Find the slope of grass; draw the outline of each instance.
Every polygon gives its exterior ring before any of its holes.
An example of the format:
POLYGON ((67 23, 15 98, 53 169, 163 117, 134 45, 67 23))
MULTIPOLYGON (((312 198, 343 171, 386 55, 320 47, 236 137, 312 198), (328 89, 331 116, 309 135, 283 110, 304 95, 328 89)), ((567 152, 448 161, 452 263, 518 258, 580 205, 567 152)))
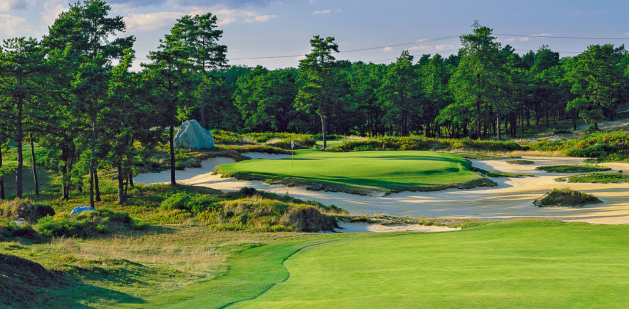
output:
POLYGON ((595 308, 627 308, 629 303, 626 292, 629 287, 629 237, 629 226, 602 226, 552 221, 534 221, 528 220, 491 223, 458 232, 423 234, 402 234, 340 241, 303 249, 284 263, 290 274, 287 281, 274 287, 254 300, 239 303, 229 308, 595 308))
POLYGON ((455 187, 464 188, 479 186, 492 186, 496 184, 471 171, 471 163, 459 156, 442 153, 419 151, 387 152, 370 151, 346 153, 340 153, 317 151, 300 151, 293 158, 287 158, 280 160, 251 160, 220 166, 214 171, 225 176, 251 180, 264 180, 271 183, 281 183, 289 185, 309 185, 311 189, 317 190, 340 191, 355 193, 367 193, 372 190, 379 190, 387 192, 412 191, 432 191, 455 187))
POLYGON ((590 173, 588 174, 582 174, 565 177, 556 178, 555 180, 558 182, 580 183, 618 183, 629 182, 629 176, 621 173, 590 173))
POLYGON ((552 166, 540 166, 535 169, 543 171, 550 173, 581 173, 594 172, 607 171, 611 170, 611 168, 595 165, 556 165, 552 166))

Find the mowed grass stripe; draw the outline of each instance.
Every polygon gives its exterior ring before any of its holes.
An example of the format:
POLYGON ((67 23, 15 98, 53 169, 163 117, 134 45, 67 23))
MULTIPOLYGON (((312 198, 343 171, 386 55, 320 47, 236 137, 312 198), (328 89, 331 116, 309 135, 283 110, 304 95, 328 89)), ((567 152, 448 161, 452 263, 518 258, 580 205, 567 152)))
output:
POLYGON ((291 182, 320 183, 339 186, 374 189, 396 192, 407 190, 437 190, 460 184, 468 184, 472 182, 487 181, 483 177, 470 170, 471 163, 462 157, 450 154, 420 151, 408 151, 392 152, 376 151, 341 153, 334 153, 319 151, 303 151, 296 154, 293 159, 287 158, 280 160, 251 160, 219 166, 216 172, 241 179, 254 179, 285 183, 291 182))
POLYGON ((409 234, 386 237, 365 238, 304 249, 285 262, 291 277, 284 283, 277 285, 256 299, 237 304, 229 308, 628 308, 629 301, 629 226, 604 226, 531 220, 525 221, 490 223, 484 228, 457 232, 430 234, 409 234))

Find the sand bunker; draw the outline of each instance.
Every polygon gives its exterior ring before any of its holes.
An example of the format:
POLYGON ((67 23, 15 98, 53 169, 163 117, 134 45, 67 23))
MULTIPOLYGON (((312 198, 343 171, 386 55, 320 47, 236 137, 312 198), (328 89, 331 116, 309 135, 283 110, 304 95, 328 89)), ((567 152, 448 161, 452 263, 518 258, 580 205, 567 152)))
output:
MULTIPOLYGON (((596 223, 615 224, 629 223, 629 183, 611 184, 580 184, 558 183, 553 180, 566 174, 550 173, 534 170, 541 165, 578 164, 583 162, 583 158, 543 157, 523 157, 536 163, 528 165, 515 165, 506 163, 505 160, 471 160, 475 166, 486 170, 532 174, 536 177, 518 178, 492 178, 499 184, 495 188, 478 188, 467 190, 451 189, 435 192, 409 192, 395 193, 384 197, 372 196, 361 196, 343 193, 309 191, 301 187, 287 187, 283 185, 268 185, 261 181, 241 181, 231 178, 221 178, 217 175, 210 175, 216 165, 235 162, 226 158, 215 158, 202 162, 202 168, 177 171, 177 182, 193 185, 205 186, 224 191, 234 191, 246 186, 281 194, 286 194, 306 200, 316 200, 327 205, 335 205, 357 215, 369 214, 374 215, 383 214, 397 216, 412 216, 469 218, 490 219, 545 218, 596 223), (554 208, 538 208, 531 202, 553 188, 567 188, 595 195, 605 203, 581 208, 558 207, 554 208)), ((139 175, 135 180, 139 183, 165 183, 169 181, 169 171, 160 173, 139 175)), ((616 173, 619 169, 629 173, 629 163, 606 163, 601 165, 610 167, 616 173)))

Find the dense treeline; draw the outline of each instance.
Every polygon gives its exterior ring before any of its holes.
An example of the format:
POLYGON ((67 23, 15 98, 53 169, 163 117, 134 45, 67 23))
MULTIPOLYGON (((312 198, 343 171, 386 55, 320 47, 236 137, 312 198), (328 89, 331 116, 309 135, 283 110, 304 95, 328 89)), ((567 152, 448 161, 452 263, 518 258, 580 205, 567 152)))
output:
MULTIPOLYGON (((37 144, 45 149, 61 179, 61 197, 67 200, 72 189, 83 189, 83 175, 89 174, 91 204, 99 200, 99 170, 117 170, 119 203, 126 203, 126 186, 132 185, 133 160, 154 147, 168 148, 171 166, 175 166, 174 130, 183 120, 196 119, 206 128, 242 132, 288 132, 321 134, 325 143, 327 133, 379 136, 419 134, 427 137, 482 138, 505 135, 515 136, 532 125, 555 126, 559 121, 583 119, 595 129, 598 121, 614 118, 626 100, 629 57, 623 46, 593 45, 578 56, 562 58, 545 45, 520 57, 512 47, 499 44, 489 28, 483 27, 461 37, 462 47, 458 54, 445 58, 439 55, 425 55, 417 60, 405 50, 392 64, 352 63, 334 58, 340 48, 333 38, 316 36, 311 39, 312 51, 301 60, 298 68, 274 70, 227 65, 227 46, 218 44, 223 32, 217 29, 217 17, 211 14, 181 17, 137 72, 130 70, 135 58, 133 47, 135 37, 122 35, 126 29, 122 16, 109 17, 110 7, 102 0, 88 0, 74 4, 60 15, 41 40, 23 38, 5 39, 0 51, 0 199, 6 196, 2 176, 16 171, 17 197, 22 197, 23 143, 37 144), (11 141, 17 146, 17 164, 3 165, 1 153, 11 141)), ((175 169, 171 167, 171 183, 175 185, 175 169)), ((39 162, 31 150, 31 162, 39 162)), ((32 164, 36 182, 36 164, 32 164)))

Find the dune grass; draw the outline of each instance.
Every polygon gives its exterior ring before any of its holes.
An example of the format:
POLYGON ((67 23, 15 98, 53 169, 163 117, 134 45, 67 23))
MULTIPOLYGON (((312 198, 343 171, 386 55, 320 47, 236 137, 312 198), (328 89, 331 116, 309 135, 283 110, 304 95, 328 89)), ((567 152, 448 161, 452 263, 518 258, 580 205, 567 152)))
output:
POLYGON ((535 169, 543 171, 550 173, 579 173, 596 172, 607 171, 611 170, 611 168, 595 165, 589 165, 586 164, 582 165, 562 165, 544 166, 540 166, 535 169))
POLYGON ((286 282, 276 285, 256 299, 235 304, 229 308, 595 308, 627 308, 629 304, 626 292, 629 287, 629 261, 626 257, 629 252, 629 226, 604 226, 554 221, 526 220, 490 223, 458 232, 423 234, 403 234, 366 237, 305 248, 288 259, 284 264, 290 274, 286 282))
POLYGON ((280 160, 251 160, 220 166, 214 171, 225 176, 251 180, 264 180, 270 183, 281 183, 289 185, 306 185, 315 190, 341 191, 352 193, 367 193, 373 190, 389 192, 412 191, 435 191, 453 187, 468 188, 478 186, 491 186, 495 183, 473 172, 471 163, 459 156, 443 153, 420 151, 404 151, 390 152, 374 151, 338 153, 308 150, 297 152, 293 160, 287 158, 280 160))
POLYGON ((596 197, 592 195, 576 191, 569 188, 563 189, 554 189, 543 196, 535 200, 533 204, 539 207, 554 207, 559 206, 578 207, 582 207, 589 204, 595 204, 602 203, 602 201, 596 197))
POLYGON ((556 178, 555 181, 559 182, 580 183, 620 183, 629 182, 629 176, 622 173, 589 173, 587 174, 582 174, 565 177, 556 178))

